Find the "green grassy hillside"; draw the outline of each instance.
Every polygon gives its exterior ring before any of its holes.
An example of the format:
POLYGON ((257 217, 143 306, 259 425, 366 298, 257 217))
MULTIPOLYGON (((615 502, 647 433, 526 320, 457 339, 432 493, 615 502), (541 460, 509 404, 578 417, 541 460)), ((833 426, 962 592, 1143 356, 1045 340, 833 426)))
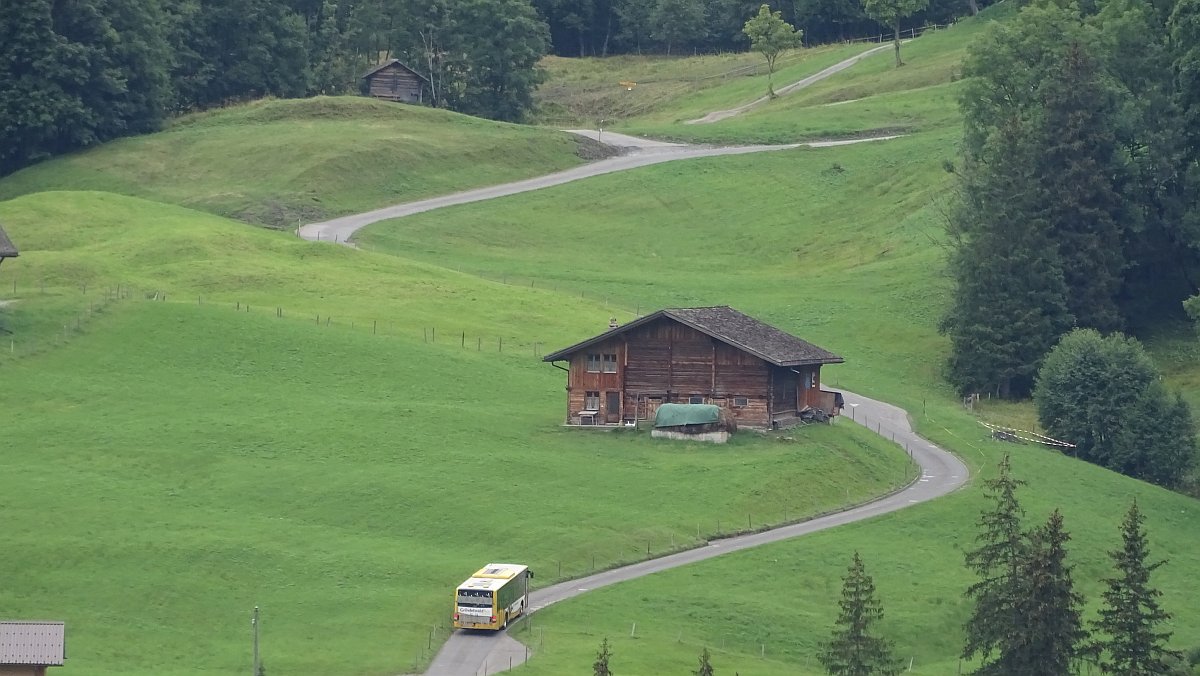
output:
POLYGON ((39 164, 0 180, 0 200, 44 190, 101 190, 177 204, 272 227, 295 228, 298 219, 306 222, 475 187, 521 179, 581 163, 577 138, 553 131, 487 121, 434 109, 390 103, 360 97, 318 98, 300 100, 267 100, 178 119, 163 132, 121 140, 39 164))
POLYGON ((699 537, 793 519, 885 491, 911 477, 905 455, 862 429, 817 426, 789 437, 740 435, 727 448, 653 441, 644 433, 582 434, 560 430, 563 375, 534 357, 531 338, 563 346, 607 322, 607 310, 549 291, 495 283, 397 258, 297 240, 190 210, 101 193, 43 193, 0 203, 0 220, 22 247, 21 264, 0 268, 0 287, 13 302, 0 315, 15 349, 0 355, 6 450, 0 460, 0 505, 5 517, 0 604, 10 616, 61 618, 68 622, 72 652, 63 674, 181 674, 237 671, 247 661, 246 617, 256 603, 264 610, 264 658, 270 672, 387 674, 418 666, 445 635, 449 589, 484 561, 517 558, 536 567, 539 584, 696 543, 699 537), (117 284, 137 291, 122 300, 103 301, 117 284))
MULTIPOLYGON (((890 516, 612 587, 548 608, 519 634, 538 655, 522 674, 585 672, 603 636, 615 641, 617 674, 685 673, 708 646, 720 674, 817 674, 816 645, 829 631, 842 575, 853 551, 862 552, 888 614, 884 627, 916 674, 956 674, 967 575, 961 563, 983 503, 978 483, 1011 451, 1031 526, 1059 506, 1072 533, 1071 556, 1092 617, 1121 514, 1135 497, 1146 512, 1153 553, 1172 562, 1155 573, 1179 648, 1200 647, 1198 502, 1034 447, 995 443, 941 380, 947 343, 935 330, 950 290, 943 266, 943 202, 954 183, 941 166, 956 155, 955 64, 982 23, 1012 10, 1002 8, 905 46, 908 67, 892 72, 886 55, 746 115, 704 128, 677 122, 714 108, 734 106, 766 84, 747 77, 712 87, 665 88, 625 128, 678 137, 737 141, 847 135, 904 129, 907 137, 889 142, 680 162, 380 224, 360 234, 361 251, 302 241, 161 201, 228 213, 287 194, 294 206, 309 198, 277 165, 243 164, 227 177, 220 172, 229 148, 297 128, 332 139, 369 125, 422 130, 396 147, 426 159, 413 179, 432 192, 515 171, 539 174, 533 148, 550 148, 546 171, 574 162, 573 144, 554 134, 348 99, 260 104, 183 122, 163 135, 127 140, 32 169, 0 182, 0 196, 79 186, 146 196, 159 202, 98 192, 41 192, 0 203, 0 219, 23 253, 0 268, 1 311, 0 392, 9 450, 0 455, 0 507, 6 519, 0 604, 12 616, 63 617, 69 624, 72 658, 62 674, 176 674, 247 669, 249 609, 262 605, 267 673, 395 673, 419 666, 445 635, 447 590, 483 561, 509 557, 533 564, 540 584, 689 544, 736 525, 778 522, 885 490, 909 476, 902 453, 846 421, 780 436, 739 435, 727 449, 658 443, 641 434, 577 434, 560 430, 562 374, 536 356, 596 333, 613 313, 622 319, 665 305, 730 304, 846 356, 825 380, 906 407, 922 434, 959 453, 978 477, 961 493, 890 516), (491 147, 492 173, 471 174, 459 157, 429 150, 450 143, 466 125, 515 135, 491 147), (135 172, 157 142, 188 163, 191 179, 135 172), (175 152, 174 134, 205 152, 175 152)), ((1170 380, 1197 390, 1195 337, 1180 329, 1150 341, 1170 380)), ((313 188, 347 209, 386 198, 386 183, 345 181, 333 164, 314 169, 313 188)), ((985 415, 1032 422, 1029 406, 984 405, 985 415)), ((788 67, 801 74, 841 57, 831 49, 788 67)), ((661 78, 687 78, 691 59, 659 65, 661 78)), ((587 62, 578 82, 603 81, 603 63, 587 62)), ((625 61, 618 61, 610 80, 627 79, 625 61)))

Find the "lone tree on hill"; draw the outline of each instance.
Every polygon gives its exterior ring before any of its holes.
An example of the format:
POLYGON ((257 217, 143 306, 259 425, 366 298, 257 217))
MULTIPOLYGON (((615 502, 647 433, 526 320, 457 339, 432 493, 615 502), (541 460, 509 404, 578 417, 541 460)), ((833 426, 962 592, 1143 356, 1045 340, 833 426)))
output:
POLYGON ((1123 547, 1109 553, 1117 570, 1116 576, 1105 580, 1107 588, 1103 593, 1104 606, 1100 611, 1100 619, 1093 623, 1094 628, 1108 636, 1092 643, 1093 650, 1100 655, 1100 669, 1105 674, 1171 674, 1168 659, 1181 659, 1181 654, 1164 647, 1172 633, 1168 631, 1157 631, 1156 627, 1172 616, 1160 607, 1158 600, 1162 593, 1149 585, 1150 574, 1167 561, 1147 562, 1149 555, 1143 515, 1134 501, 1121 524, 1123 547))
POLYGON ((859 554, 855 552, 847 574, 843 579, 842 599, 838 602, 841 609, 830 641, 818 658, 831 676, 894 676, 900 672, 900 666, 894 656, 891 642, 874 634, 874 625, 884 616, 881 604, 875 597, 875 587, 872 579, 866 572, 859 554))
POLYGON ((894 32, 894 42, 895 64, 897 68, 903 65, 900 54, 900 20, 909 16, 927 7, 929 0, 862 0, 864 12, 872 19, 882 24, 892 27, 894 32))
POLYGON ((758 14, 746 21, 742 31, 750 40, 752 49, 761 53, 767 62, 768 70, 768 96, 774 99, 776 95, 773 89, 772 77, 777 58, 786 50, 799 45, 801 33, 783 20, 780 11, 771 12, 769 5, 763 4, 760 8, 758 14))
POLYGON ((706 646, 699 657, 699 665, 697 669, 694 673, 695 676, 714 676, 715 673, 710 661, 710 654, 706 646))
POLYGON ((1024 578, 1028 547, 1022 528, 1023 511, 1015 495, 1016 489, 1025 483, 1012 477, 1010 459, 1006 454, 999 465, 999 477, 984 482, 985 492, 993 502, 992 508, 982 513, 978 522, 981 531, 977 537, 978 547, 966 553, 966 566, 981 578, 968 588, 966 594, 975 604, 965 626, 966 639, 962 655, 967 660, 982 655, 983 663, 976 674, 1021 674, 1007 662, 1016 656, 1015 645, 1017 641, 1014 629, 1023 607, 1026 590, 1024 578))
POLYGON ((612 652, 607 637, 605 637, 593 663, 593 676, 612 676, 613 674, 609 666, 609 661, 612 655, 612 652))

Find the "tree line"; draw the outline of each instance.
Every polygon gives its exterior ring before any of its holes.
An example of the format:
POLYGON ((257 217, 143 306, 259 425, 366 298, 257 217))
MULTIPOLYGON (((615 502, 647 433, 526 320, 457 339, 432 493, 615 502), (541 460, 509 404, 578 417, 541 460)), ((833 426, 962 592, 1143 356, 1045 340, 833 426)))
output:
MULTIPOLYGON (((1159 385, 1140 348, 1100 350, 1100 335, 1119 335, 1183 318, 1185 305, 1200 312, 1200 146, 1200 0, 1088 0, 1070 3, 1043 0, 1022 8, 1013 22, 994 26, 968 49, 960 105, 964 120, 961 162, 947 168, 958 175, 961 190, 950 215, 952 303, 940 326, 951 342, 948 378, 964 394, 986 392, 1002 398, 1023 398, 1035 393, 1044 378, 1055 395, 1087 378, 1137 385, 1108 403, 1104 416, 1091 415, 1089 431, 1066 424, 1066 412, 1047 395, 1038 400, 1043 425, 1057 420, 1068 441, 1097 449, 1091 440, 1102 439, 1108 467, 1132 464, 1115 458, 1139 445, 1172 442, 1160 432, 1187 434, 1187 466, 1194 461, 1194 432, 1186 405, 1159 385), (1062 375, 1041 372, 1048 354, 1073 329, 1093 329, 1098 335, 1066 348, 1074 352, 1075 384, 1066 385, 1062 375), (1169 409, 1171 423, 1149 429, 1133 420, 1143 413, 1158 421, 1162 409, 1169 409)), ((1157 471, 1141 468, 1130 472, 1170 486, 1179 476, 1152 477, 1157 471)), ((1090 416, 1083 408, 1070 415, 1090 416)))
POLYGON ((430 79, 434 104, 495 119, 517 120, 532 103, 532 90, 539 79, 534 65, 549 50, 548 28, 528 0, 23 0, 0 3, 0 176, 53 155, 121 136, 155 131, 169 115, 267 96, 294 97, 354 91, 366 67, 392 57, 401 59, 430 79))
MULTIPOLYGON (((748 48, 745 22, 759 11, 763 0, 25 0, 0 4, 0 176, 54 155, 122 136, 158 130, 169 116, 267 96, 296 97, 356 91, 362 74, 373 65, 395 57, 427 78, 433 105, 497 120, 519 121, 533 105, 532 94, 542 75, 535 65, 546 53, 602 55, 635 52, 673 53, 748 48)), ((858 0, 768 0, 772 12, 797 26, 808 41, 821 42, 880 29, 871 16, 894 29, 912 10, 893 19, 865 12, 858 0)), ((960 14, 959 0, 933 0, 927 12, 904 20, 914 22, 960 14)), ((981 0, 964 0, 976 9, 981 0)), ((899 0, 871 0, 886 5, 899 0)))
MULTIPOLYGON (((533 0, 534 5, 549 27, 553 53, 564 56, 605 56, 621 53, 683 53, 745 50, 749 45, 742 29, 746 20, 757 13, 761 5, 766 4, 771 12, 779 12, 783 20, 800 30, 808 44, 822 44, 892 29, 892 23, 869 14, 858 0, 758 0, 533 0)), ((991 4, 990 0, 932 0, 923 10, 906 18, 906 26, 943 23, 956 17, 978 12, 980 8, 991 4)))
MULTIPOLYGON (((1186 676, 1194 672, 1187 656, 1168 647, 1172 633, 1163 627, 1172 617, 1161 605, 1162 592, 1150 583, 1151 574, 1167 562, 1151 558, 1144 516, 1134 500, 1119 526, 1121 545, 1108 552, 1113 573, 1103 580, 1102 603, 1094 620, 1083 620, 1084 597, 1074 589, 1073 566, 1068 559, 1070 536, 1060 510, 1054 510, 1043 525, 1026 529, 1017 490, 1025 483, 1013 476, 1007 455, 1000 462, 998 477, 983 482, 990 505, 980 514, 975 547, 964 554, 965 566, 978 577, 965 592, 972 606, 965 624, 961 658, 977 663, 973 673, 979 676, 1068 676, 1097 670, 1100 674, 1186 676)), ((856 551, 843 578, 837 620, 817 659, 830 676, 896 676, 905 670, 892 642, 879 632, 884 613, 873 579, 856 551)), ((612 676, 613 649, 605 637, 593 663, 593 676, 612 676)), ((695 676, 711 676, 715 673, 708 648, 703 649, 695 676)))
POLYGON ((951 216, 953 303, 942 325, 953 346, 948 377, 963 393, 989 392, 1001 397, 1021 398, 1031 394, 1042 359, 1065 332, 1075 327, 1107 332, 1131 330, 1182 314, 1182 302, 1200 291, 1200 80, 1200 1, 1150 2, 1143 0, 1093 0, 1062 5, 1047 1, 1023 8, 1013 22, 994 26, 968 50, 960 106, 965 120, 961 164, 953 169, 961 180, 960 200, 951 216))

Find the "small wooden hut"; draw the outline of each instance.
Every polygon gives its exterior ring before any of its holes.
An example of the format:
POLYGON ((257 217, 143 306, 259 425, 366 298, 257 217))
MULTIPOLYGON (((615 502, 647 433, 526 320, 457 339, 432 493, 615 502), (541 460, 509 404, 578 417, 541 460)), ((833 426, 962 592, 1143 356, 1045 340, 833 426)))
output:
POLYGON ((366 84, 366 93, 373 97, 391 101, 407 103, 422 103, 425 90, 429 84, 429 80, 397 59, 391 59, 368 72, 362 78, 366 84))

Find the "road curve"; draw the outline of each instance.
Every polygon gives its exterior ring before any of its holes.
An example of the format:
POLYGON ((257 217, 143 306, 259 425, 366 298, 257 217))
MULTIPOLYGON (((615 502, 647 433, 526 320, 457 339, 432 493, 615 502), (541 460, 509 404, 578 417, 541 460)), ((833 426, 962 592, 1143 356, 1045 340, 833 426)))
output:
MULTIPOLYGON (((840 512, 762 532, 710 541, 707 546, 637 563, 554 585, 531 593, 531 612, 594 589, 756 546, 788 539, 891 512, 945 495, 960 488, 968 480, 969 470, 957 457, 915 434, 903 409, 842 390, 850 415, 841 417, 842 423, 852 421, 880 434, 908 451, 921 469, 920 477, 904 489, 871 502, 840 512)), ((494 634, 460 631, 450 635, 424 676, 476 676, 499 673, 523 662, 528 654, 524 645, 500 632, 494 634)))
POLYGON ((312 241, 325 241, 345 244, 353 234, 363 227, 380 221, 407 216, 440 208, 496 198, 559 185, 596 176, 665 162, 697 158, 785 150, 800 147, 818 148, 893 139, 896 135, 832 141, 822 141, 777 145, 713 146, 670 143, 593 130, 568 130, 578 135, 601 139, 603 143, 626 149, 626 154, 538 177, 397 205, 302 226, 299 230, 300 237, 312 241))
MULTIPOLYGON (((814 83, 829 77, 852 66, 864 58, 881 51, 891 48, 891 43, 875 47, 837 63, 815 74, 796 82, 783 87, 775 92, 778 97, 807 87, 814 83)), ((717 122, 738 115, 763 104, 770 100, 770 96, 763 96, 751 102, 730 110, 716 111, 709 113, 702 118, 686 121, 685 124, 707 124, 717 122)))

